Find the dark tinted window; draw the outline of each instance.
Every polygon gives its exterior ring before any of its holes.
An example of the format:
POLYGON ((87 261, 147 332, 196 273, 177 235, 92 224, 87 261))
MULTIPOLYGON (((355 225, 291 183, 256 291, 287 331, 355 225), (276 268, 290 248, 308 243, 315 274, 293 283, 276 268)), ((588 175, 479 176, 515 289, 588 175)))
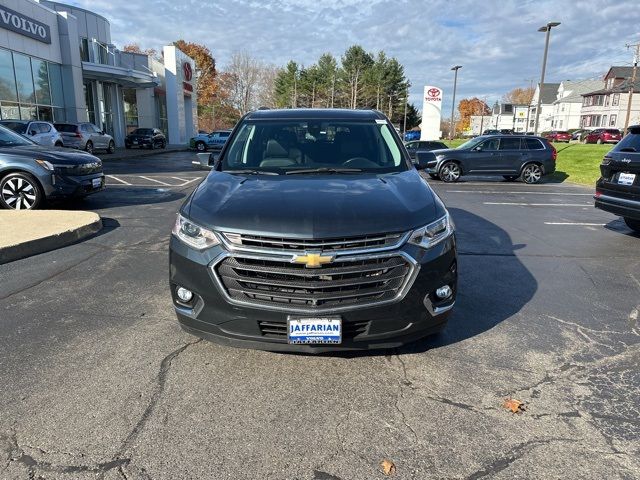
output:
POLYGON ((606 129, 605 131, 606 133, 615 134, 620 134, 620 131, 617 129, 606 129))
POLYGON ((230 133, 231 132, 221 132, 220 135, 220 137, 225 138, 229 137, 230 133))
POLYGON ((144 135, 151 135, 154 133, 153 129, 145 128, 138 128, 132 132, 133 134, 144 135))
POLYGON ((524 139, 524 140, 526 144, 526 148, 530 150, 543 150, 544 146, 540 140, 532 138, 526 138, 528 139, 524 139))
POLYGON ((77 126, 72 124, 54 124, 55 128, 60 132, 69 133, 75 133, 77 128, 77 126))
POLYGON ((631 132, 627 135, 614 147, 613 151, 620 151, 624 149, 626 151, 631 151, 640 152, 640 128, 631 129, 631 132))
POLYGON ((38 123, 37 126, 39 128, 36 130, 40 133, 49 133, 51 130, 51 128, 49 124, 45 123, 38 123))
POLYGON ((26 132, 27 123, 17 122, 2 122, 2 126, 6 127, 18 133, 23 134, 26 132))
POLYGON ((520 148, 520 138, 502 138, 500 141, 500 150, 519 150, 520 148))
POLYGON ((498 150, 499 139, 497 138, 487 140, 480 145, 482 149, 482 150, 486 150, 491 151, 498 150))

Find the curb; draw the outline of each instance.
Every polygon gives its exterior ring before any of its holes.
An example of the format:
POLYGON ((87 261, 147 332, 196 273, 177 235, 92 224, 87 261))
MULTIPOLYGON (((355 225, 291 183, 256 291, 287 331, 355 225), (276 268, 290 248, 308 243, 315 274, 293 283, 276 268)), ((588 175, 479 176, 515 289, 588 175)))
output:
POLYGON ((57 234, 28 241, 19 244, 6 247, 0 249, 0 265, 67 246, 77 242, 95 234, 103 228, 102 220, 99 216, 94 222, 87 224, 75 229, 70 230, 57 234))

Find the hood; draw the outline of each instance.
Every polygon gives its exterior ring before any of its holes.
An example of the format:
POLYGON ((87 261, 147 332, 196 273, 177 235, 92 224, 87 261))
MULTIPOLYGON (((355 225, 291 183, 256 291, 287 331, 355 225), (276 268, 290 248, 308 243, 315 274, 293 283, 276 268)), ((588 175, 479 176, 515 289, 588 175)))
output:
POLYGON ((100 159, 88 153, 76 150, 72 150, 60 147, 47 147, 36 145, 24 145, 26 146, 0 147, 0 154, 20 157, 32 160, 37 159, 46 160, 55 164, 67 164, 72 165, 97 162, 102 163, 100 159))
POLYGON ((460 151, 460 150, 453 148, 448 148, 446 149, 439 149, 431 150, 431 152, 435 155, 443 154, 447 154, 456 151, 460 151))
POLYGON ((361 235, 407 231, 435 220, 436 210, 434 195, 429 187, 415 169, 400 173, 378 176, 373 174, 268 176, 264 175, 249 176, 228 174, 223 172, 212 172, 193 194, 189 203, 183 207, 185 214, 195 222, 212 229, 240 233, 251 233, 272 236, 315 238, 350 237, 361 235))

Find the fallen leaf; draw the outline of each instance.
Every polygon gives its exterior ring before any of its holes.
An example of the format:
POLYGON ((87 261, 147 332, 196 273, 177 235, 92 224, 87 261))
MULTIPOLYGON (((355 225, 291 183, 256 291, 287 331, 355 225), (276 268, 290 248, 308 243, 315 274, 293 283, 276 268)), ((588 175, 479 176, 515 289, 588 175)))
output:
POLYGON ((525 403, 516 399, 508 398, 504 400, 503 407, 504 408, 511 411, 513 413, 521 413, 525 411, 526 407, 525 403))
POLYGON ((384 475, 389 476, 395 474, 396 470, 395 464, 391 461, 387 459, 384 459, 381 463, 381 468, 384 475))

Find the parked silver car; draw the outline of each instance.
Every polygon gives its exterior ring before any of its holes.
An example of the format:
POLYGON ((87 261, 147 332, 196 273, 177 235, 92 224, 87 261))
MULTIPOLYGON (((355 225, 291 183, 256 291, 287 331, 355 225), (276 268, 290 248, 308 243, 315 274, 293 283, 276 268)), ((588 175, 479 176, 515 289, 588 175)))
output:
POLYGON ((61 134, 63 138, 64 146, 84 150, 91 153, 95 150, 106 150, 107 153, 113 153, 115 150, 115 143, 112 136, 108 135, 98 127, 91 123, 85 122, 79 123, 54 123, 55 127, 61 134))
POLYGON ((27 120, 12 120, 8 119, 0 121, 0 125, 10 129, 28 138, 38 144, 43 146, 54 147, 61 147, 65 145, 62 137, 53 124, 45 121, 27 120))

